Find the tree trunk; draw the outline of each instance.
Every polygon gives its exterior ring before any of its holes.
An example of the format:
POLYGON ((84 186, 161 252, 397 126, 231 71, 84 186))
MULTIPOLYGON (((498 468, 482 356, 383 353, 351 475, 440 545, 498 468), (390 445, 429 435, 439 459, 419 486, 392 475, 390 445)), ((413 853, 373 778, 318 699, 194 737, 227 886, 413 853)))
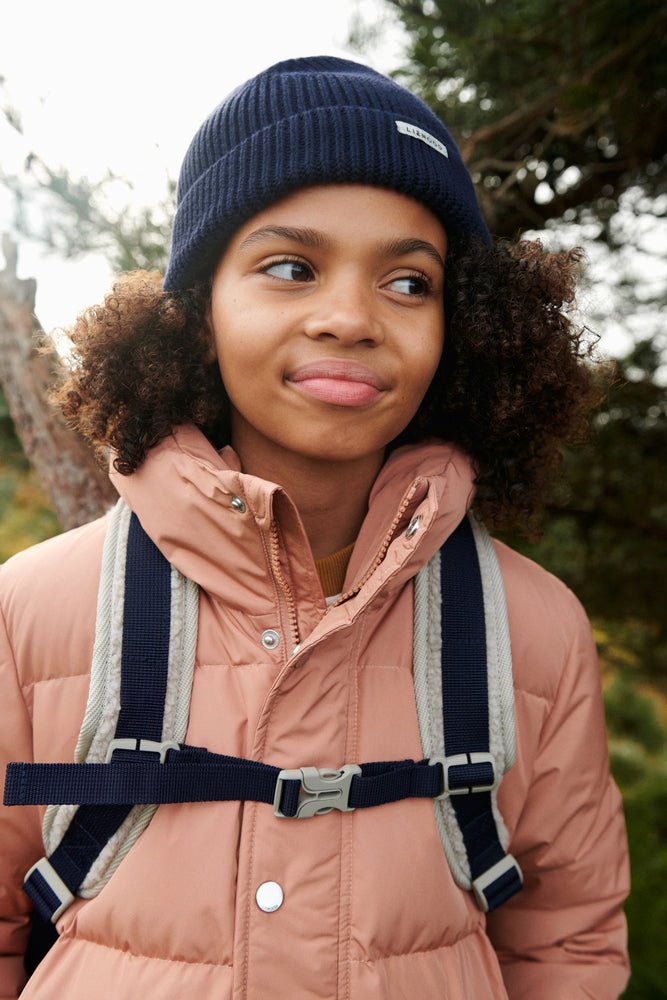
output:
POLYGON ((6 235, 1 242, 6 261, 5 271, 0 271, 0 382, 16 432, 26 456, 36 471, 58 517, 65 529, 77 526, 99 516, 115 502, 117 495, 104 470, 100 469, 91 450, 75 432, 68 428, 60 413, 47 400, 47 390, 57 364, 56 358, 39 352, 35 340, 41 332, 34 314, 36 284, 34 279, 19 279, 16 274, 17 248, 6 235))

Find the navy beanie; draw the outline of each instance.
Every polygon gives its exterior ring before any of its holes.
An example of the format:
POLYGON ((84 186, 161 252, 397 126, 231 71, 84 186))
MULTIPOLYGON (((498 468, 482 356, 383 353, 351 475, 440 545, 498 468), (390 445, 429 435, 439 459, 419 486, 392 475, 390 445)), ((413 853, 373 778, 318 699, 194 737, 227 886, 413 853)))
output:
POLYGON ((381 74, 361 64, 334 57, 322 56, 287 60, 270 67, 235 90, 218 106, 198 130, 187 152, 180 172, 169 262, 163 286, 167 291, 183 290, 210 275, 232 234, 249 218, 296 189, 319 184, 362 183, 391 189, 421 201, 441 220, 448 234, 468 233, 490 242, 489 232, 478 207, 472 181, 448 130, 422 100, 381 74))

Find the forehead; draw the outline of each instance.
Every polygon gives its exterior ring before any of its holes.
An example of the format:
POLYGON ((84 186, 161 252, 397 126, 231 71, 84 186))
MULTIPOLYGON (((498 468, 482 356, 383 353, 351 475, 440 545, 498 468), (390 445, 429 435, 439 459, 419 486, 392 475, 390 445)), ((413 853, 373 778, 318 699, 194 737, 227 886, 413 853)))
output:
POLYGON ((347 184, 332 184, 301 189, 272 204, 249 219, 234 235, 227 249, 238 249, 252 241, 252 237, 263 230, 282 226, 307 229, 318 235, 323 246, 361 240, 367 242, 375 240, 384 243, 396 239, 416 238, 432 243, 444 258, 446 250, 446 235, 443 225, 426 206, 414 199, 395 191, 367 185, 347 184))

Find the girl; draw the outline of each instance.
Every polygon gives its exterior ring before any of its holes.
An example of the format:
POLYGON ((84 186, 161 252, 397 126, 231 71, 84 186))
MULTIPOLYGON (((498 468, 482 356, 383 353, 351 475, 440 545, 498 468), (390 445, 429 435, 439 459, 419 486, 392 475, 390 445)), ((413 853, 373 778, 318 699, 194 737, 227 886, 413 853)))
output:
MULTIPOLYGON (((419 99, 372 70, 345 60, 323 57, 282 62, 240 87, 203 123, 183 161, 167 276, 129 274, 75 324, 75 363, 58 395, 68 417, 96 446, 112 448, 112 479, 125 502, 169 563, 199 587, 199 621, 186 743, 288 769, 423 758, 413 679, 413 582, 474 505, 477 516, 498 527, 530 523, 543 501, 562 443, 580 432, 594 394, 580 336, 561 309, 572 297, 578 254, 544 255, 538 245, 493 246, 464 166, 447 129, 419 99)), ((622 805, 609 773, 597 664, 588 622, 575 598, 558 580, 500 543, 494 543, 504 582, 513 657, 517 759, 497 794, 512 853, 523 871, 524 888, 487 917, 455 880, 443 850, 432 802, 418 797, 351 812, 333 810, 303 822, 283 818, 262 801, 163 804, 98 894, 76 900, 56 918, 59 939, 25 987, 24 998, 231 998, 416 998, 564 1000, 618 998, 628 978, 622 905, 628 885, 622 805)), ((101 562, 108 517, 12 558, 0 575, 4 633, 0 655, 5 760, 71 761, 87 703, 101 562)), ((22 991, 30 904, 22 889, 23 874, 44 854, 37 808, 2 809, 2 998, 14 998, 22 991)))

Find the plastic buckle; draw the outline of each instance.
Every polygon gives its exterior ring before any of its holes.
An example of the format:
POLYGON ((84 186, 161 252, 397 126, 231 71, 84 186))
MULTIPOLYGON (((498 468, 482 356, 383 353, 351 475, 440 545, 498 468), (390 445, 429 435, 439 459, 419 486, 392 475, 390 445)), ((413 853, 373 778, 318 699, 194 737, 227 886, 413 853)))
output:
MULTIPOLYGON (((46 884, 48 888, 59 901, 59 906, 51 913, 51 922, 55 924, 60 915, 74 902, 75 897, 52 865, 47 857, 43 857, 30 868, 24 877, 24 885, 28 883, 36 872, 46 884)), ((32 886, 43 902, 49 902, 44 899, 43 892, 39 883, 33 880, 32 886)), ((52 904, 48 903, 49 910, 52 904)))
POLYGON ((127 738, 116 738, 111 741, 108 747, 106 755, 105 763, 111 763, 113 755, 116 750, 125 750, 159 754, 159 761, 161 764, 165 763, 167 753, 171 750, 180 750, 180 745, 175 741, 166 741, 162 742, 147 739, 127 738))
POLYGON ((349 799, 352 777, 361 774, 361 766, 347 763, 340 770, 308 767, 291 770, 281 770, 277 779, 273 805, 275 816, 282 818, 306 818, 327 813, 335 809, 344 812, 355 811, 349 804, 349 799), (294 817, 288 817, 280 809, 284 782, 296 780, 301 782, 297 811, 294 817))
POLYGON ((471 885, 473 893, 480 909, 484 912, 488 912, 500 905, 521 889, 523 882, 523 877, 521 869, 513 856, 508 854, 485 872, 472 881, 471 885), (516 878, 505 881, 506 885, 497 899, 493 899, 491 905, 485 891, 503 876, 513 871, 516 878))
POLYGON ((429 765, 441 764, 443 776, 443 791, 436 796, 434 800, 442 800, 449 796, 496 790, 500 783, 500 779, 497 773, 494 758, 489 752, 472 752, 449 756, 436 756, 429 758, 429 765), (471 784, 461 787, 452 788, 450 784, 450 768, 455 767, 475 765, 476 764, 491 764, 493 776, 493 783, 483 785, 471 784))

